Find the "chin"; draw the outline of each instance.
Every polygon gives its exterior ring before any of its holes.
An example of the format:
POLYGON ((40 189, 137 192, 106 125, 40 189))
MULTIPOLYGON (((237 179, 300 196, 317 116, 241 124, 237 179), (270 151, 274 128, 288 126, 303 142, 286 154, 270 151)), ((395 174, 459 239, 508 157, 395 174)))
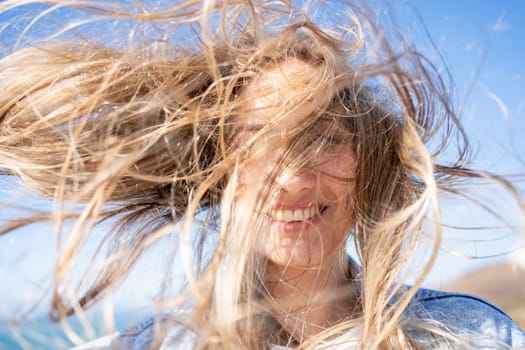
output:
POLYGON ((302 249, 298 247, 275 247, 275 246, 267 250, 263 253, 269 261, 274 265, 284 268, 303 269, 312 268, 320 265, 325 258, 320 254, 320 249, 310 248, 312 249, 302 249))

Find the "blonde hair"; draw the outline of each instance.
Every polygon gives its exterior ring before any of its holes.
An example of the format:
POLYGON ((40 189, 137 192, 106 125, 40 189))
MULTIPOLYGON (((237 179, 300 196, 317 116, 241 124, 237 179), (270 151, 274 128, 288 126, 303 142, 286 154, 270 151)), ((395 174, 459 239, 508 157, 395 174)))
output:
MULTIPOLYGON (((271 299, 264 287, 264 258, 255 253, 258 232, 264 228, 260 217, 241 218, 233 200, 229 208, 219 206, 226 196, 233 198, 242 185, 236 182, 236 171, 253 157, 258 141, 268 137, 266 127, 241 146, 233 141, 237 129, 232 121, 245 102, 258 96, 243 96, 243 88, 260 73, 292 57, 309 64, 316 72, 279 110, 275 119, 284 118, 294 105, 322 92, 324 98, 317 111, 278 142, 279 152, 275 168, 260 184, 260 195, 252 208, 263 208, 274 194, 273 179, 285 166, 303 167, 314 159, 321 146, 311 146, 303 136, 321 118, 330 118, 347 131, 356 155, 356 177, 348 181, 355 191, 353 203, 355 223, 352 233, 362 270, 355 286, 359 297, 354 316, 297 346, 308 349, 359 324, 363 328, 359 348, 391 349, 424 347, 407 332, 402 314, 434 262, 440 243, 439 191, 461 194, 461 182, 474 178, 500 182, 522 203, 513 186, 502 177, 468 169, 468 142, 460 122, 451 107, 444 83, 435 68, 413 49, 394 50, 388 39, 361 8, 346 3, 347 23, 316 23, 310 13, 287 2, 227 1, 190 1, 139 13, 119 4, 58 1, 48 3, 89 13, 92 20, 107 18, 138 23, 132 32, 136 34, 127 47, 87 37, 67 40, 54 36, 7 54, 0 62, 0 166, 8 173, 21 177, 31 189, 62 204, 57 210, 8 223, 2 234, 35 221, 50 221, 61 224, 73 220, 71 239, 60 250, 56 267, 52 307, 53 318, 60 319, 94 305, 123 280, 142 253, 182 221, 181 242, 194 241, 187 263, 189 288, 180 298, 162 300, 165 306, 191 301, 194 307, 188 325, 197 334, 197 348, 268 348, 268 340, 291 342, 268 312, 271 299), (87 291, 80 284, 73 294, 84 292, 78 300, 70 297, 69 275, 76 255, 94 226, 108 219, 115 219, 115 229, 107 236, 109 260, 87 291), (435 224, 433 251, 413 288, 405 289, 402 271, 423 233, 422 221, 430 216, 435 224), (459 146, 457 159, 446 165, 433 163, 456 135, 459 146), (211 257, 206 258, 205 245, 220 215, 221 225, 211 257), (192 227, 197 212, 205 216, 197 233, 192 227), (79 211, 70 210, 69 203, 84 203, 79 211), (431 143, 439 145, 431 153, 425 145, 431 143), (147 25, 160 26, 151 34, 147 25)), ((25 2, 5 1, 0 7, 4 12, 25 2)))

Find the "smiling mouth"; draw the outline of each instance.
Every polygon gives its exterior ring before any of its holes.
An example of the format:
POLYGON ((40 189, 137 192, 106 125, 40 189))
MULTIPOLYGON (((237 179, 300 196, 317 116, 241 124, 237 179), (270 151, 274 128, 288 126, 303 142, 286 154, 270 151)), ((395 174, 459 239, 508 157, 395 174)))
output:
POLYGON ((318 215, 322 215, 329 206, 313 206, 305 209, 285 210, 275 210, 277 209, 272 210, 270 215, 272 219, 276 221, 287 222, 296 222, 307 221, 318 215))

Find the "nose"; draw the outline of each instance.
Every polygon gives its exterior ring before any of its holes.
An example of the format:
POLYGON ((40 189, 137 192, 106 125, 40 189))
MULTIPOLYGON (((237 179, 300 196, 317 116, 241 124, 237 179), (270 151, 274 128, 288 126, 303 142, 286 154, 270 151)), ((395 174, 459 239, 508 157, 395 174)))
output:
POLYGON ((286 169, 277 177, 276 181, 281 190, 286 193, 292 195, 300 194, 314 188, 316 181, 316 177, 312 172, 305 169, 294 170, 290 169, 286 169))

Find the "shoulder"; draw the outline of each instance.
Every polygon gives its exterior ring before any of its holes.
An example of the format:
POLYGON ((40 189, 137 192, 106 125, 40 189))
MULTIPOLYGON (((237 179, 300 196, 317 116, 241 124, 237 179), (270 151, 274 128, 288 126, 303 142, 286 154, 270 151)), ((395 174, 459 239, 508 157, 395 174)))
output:
POLYGON ((144 350, 152 348, 164 350, 172 349, 175 343, 177 349, 192 349, 194 342, 194 334, 187 326, 188 313, 184 312, 176 312, 178 313, 164 314, 150 317, 141 322, 126 329, 120 333, 118 337, 113 340, 111 349, 144 350))
POLYGON ((483 299, 473 296, 460 293, 446 292, 427 289, 420 289, 414 297, 407 311, 408 318, 424 319, 434 321, 453 332, 465 336, 477 336, 483 344, 490 342, 497 342, 508 346, 525 348, 525 334, 505 312, 483 299))
POLYGON ((164 322, 165 315, 159 316, 153 316, 146 318, 142 321, 123 330, 119 335, 112 343, 113 348, 117 349, 118 348, 133 350, 149 349, 152 344, 158 329, 164 322))
POLYGON ((112 348, 111 343, 120 335, 117 333, 113 333, 115 334, 110 334, 92 341, 90 341, 86 343, 79 346, 77 346, 69 350, 111 350, 112 348))
POLYGON ((147 350, 153 348, 162 350, 175 349, 193 349, 193 333, 189 331, 185 324, 187 314, 182 313, 176 313, 172 314, 165 314, 146 317, 142 321, 127 328, 120 332, 103 337, 74 348, 70 350, 119 350, 123 349, 130 350, 147 350), (175 348, 173 344, 177 344, 175 348))
POLYGON ((118 349, 137 350, 145 350, 151 348, 155 334, 156 324, 161 324, 163 319, 155 316, 146 318, 144 320, 125 329, 121 332, 117 332, 94 340, 73 348, 70 350, 114 350, 118 349))

